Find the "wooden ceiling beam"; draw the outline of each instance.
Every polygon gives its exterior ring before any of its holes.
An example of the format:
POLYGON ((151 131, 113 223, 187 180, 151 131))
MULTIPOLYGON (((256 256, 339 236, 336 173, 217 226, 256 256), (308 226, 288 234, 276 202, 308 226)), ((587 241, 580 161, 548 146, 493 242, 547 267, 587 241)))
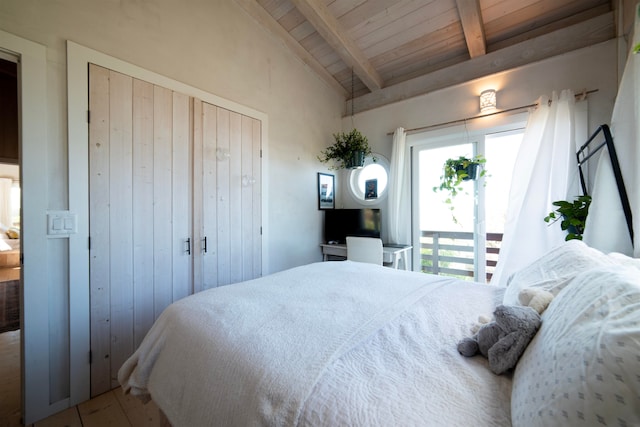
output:
POLYGON ((383 81, 381 77, 364 54, 342 28, 339 22, 331 13, 322 0, 290 0, 299 11, 313 26, 316 30, 337 53, 342 59, 371 91, 380 90, 383 86, 383 81))
POLYGON ((318 75, 324 81, 333 89, 346 98, 350 96, 349 92, 327 71, 323 65, 322 65, 296 40, 261 6, 254 0, 234 0, 239 5, 254 19, 278 39, 282 41, 289 49, 318 75))
POLYGON ((574 25, 488 53, 482 56, 408 80, 356 98, 354 102, 354 112, 358 113, 415 97, 490 75, 505 71, 615 38, 615 29, 613 11, 574 25))
POLYGON ((456 0, 457 7, 460 17, 465 38, 470 56, 472 58, 478 57, 486 54, 486 40, 479 0, 456 0))

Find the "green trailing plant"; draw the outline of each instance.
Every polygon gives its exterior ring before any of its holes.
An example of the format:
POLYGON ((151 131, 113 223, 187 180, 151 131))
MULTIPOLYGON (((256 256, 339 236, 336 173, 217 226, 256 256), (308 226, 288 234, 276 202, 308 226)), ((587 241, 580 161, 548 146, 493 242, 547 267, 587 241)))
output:
POLYGON ((550 212, 543 220, 550 225, 560 220, 560 225, 562 230, 567 231, 566 241, 575 239, 582 240, 582 236, 584 232, 586 220, 591 202, 591 197, 587 195, 576 197, 572 202, 562 200, 553 202, 552 205, 557 207, 554 211, 550 212))
MULTIPOLYGON (((354 168, 354 158, 359 159, 361 161, 366 157, 372 155, 372 151, 368 143, 368 140, 361 132, 354 128, 350 133, 339 133, 333 134, 335 143, 327 148, 317 157, 319 161, 326 163, 333 162, 329 169, 354 168)), ((356 166, 362 166, 361 162, 357 162, 356 166)))
MULTIPOLYGON (((448 194, 444 202, 450 205, 449 210, 454 211, 453 200, 460 192, 466 192, 463 186, 463 182, 486 176, 487 172, 485 167, 486 159, 481 155, 477 155, 471 158, 463 156, 455 159, 447 159, 443 166, 443 172, 440 178, 440 185, 433 187, 433 192, 444 192, 448 194)), ((454 223, 458 223, 457 218, 452 214, 454 223)))

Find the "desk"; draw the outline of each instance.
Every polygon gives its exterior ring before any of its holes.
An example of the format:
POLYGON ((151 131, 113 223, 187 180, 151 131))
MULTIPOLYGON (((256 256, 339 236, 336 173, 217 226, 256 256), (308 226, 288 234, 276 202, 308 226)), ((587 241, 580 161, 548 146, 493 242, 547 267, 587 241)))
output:
MULTIPOLYGON (((388 266, 398 269, 400 260, 402 260, 403 267, 406 271, 409 264, 408 259, 409 253, 412 248, 410 245, 396 245, 392 246, 383 246, 383 263, 388 266)), ((347 249, 346 244, 320 244, 321 247, 324 261, 328 261, 330 255, 346 259, 347 255, 347 249)))

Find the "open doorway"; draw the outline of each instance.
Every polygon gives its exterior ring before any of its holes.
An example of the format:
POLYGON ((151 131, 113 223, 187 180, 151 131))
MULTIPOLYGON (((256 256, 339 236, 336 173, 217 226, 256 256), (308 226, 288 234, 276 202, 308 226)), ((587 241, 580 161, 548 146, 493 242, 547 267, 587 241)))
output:
POLYGON ((22 416, 21 411, 21 341, 20 309, 21 269, 20 228, 21 224, 20 209, 20 184, 18 98, 17 64, 12 57, 3 55, 0 59, 0 397, 0 420, 2 425, 20 425, 22 416))

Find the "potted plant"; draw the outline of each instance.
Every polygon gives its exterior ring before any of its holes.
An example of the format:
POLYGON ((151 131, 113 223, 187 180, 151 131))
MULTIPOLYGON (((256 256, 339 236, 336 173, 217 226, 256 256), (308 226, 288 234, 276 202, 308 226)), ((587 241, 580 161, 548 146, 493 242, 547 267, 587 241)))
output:
POLYGON ((364 163, 364 159, 372 154, 367 138, 354 128, 350 133, 342 133, 332 134, 335 140, 334 144, 330 146, 325 150, 321 151, 321 155, 318 156, 318 160, 324 163, 335 162, 329 169, 352 169, 362 167, 364 163))
POLYGON ((574 239, 582 240, 582 236, 584 229, 589 208, 591 201, 591 197, 587 195, 575 197, 573 202, 566 201, 562 200, 553 202, 552 205, 558 208, 551 212, 544 218, 545 222, 552 224, 561 219, 561 229, 567 231, 566 241, 574 239))
MULTIPOLYGON (((432 188, 434 192, 441 191, 448 192, 448 196, 445 200, 445 203, 450 204, 450 210, 454 210, 453 203, 453 198, 460 192, 464 191, 462 184, 463 182, 476 179, 485 176, 487 172, 485 168, 486 159, 481 155, 477 155, 471 158, 463 156, 446 160, 443 166, 443 173, 440 177, 440 185, 432 188)), ((456 217, 452 215, 454 223, 458 223, 456 217)))

